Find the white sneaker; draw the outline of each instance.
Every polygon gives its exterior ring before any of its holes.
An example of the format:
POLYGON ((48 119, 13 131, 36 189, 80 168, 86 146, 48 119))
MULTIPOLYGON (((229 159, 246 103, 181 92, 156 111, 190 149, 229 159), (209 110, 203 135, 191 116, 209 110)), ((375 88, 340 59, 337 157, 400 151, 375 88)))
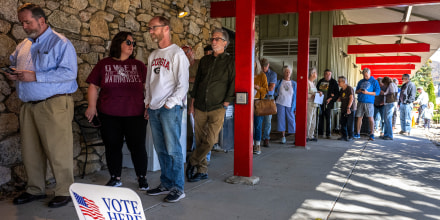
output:
POLYGON ((286 138, 284 137, 281 138, 281 143, 284 144, 286 143, 286 138))

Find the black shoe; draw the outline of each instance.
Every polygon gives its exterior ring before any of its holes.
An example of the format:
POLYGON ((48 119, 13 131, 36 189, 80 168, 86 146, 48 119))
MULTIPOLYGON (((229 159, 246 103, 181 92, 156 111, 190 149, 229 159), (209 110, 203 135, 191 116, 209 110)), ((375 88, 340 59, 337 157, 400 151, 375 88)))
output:
POLYGON ((51 208, 56 208, 61 207, 66 205, 71 201, 71 197, 69 196, 56 196, 49 202, 48 206, 51 208))
POLYGON ((194 165, 193 167, 189 161, 187 162, 186 175, 188 181, 190 179, 193 178, 195 167, 194 165))
POLYGON ((348 141, 352 141, 353 139, 353 137, 349 137, 345 140, 348 141))
POLYGON ((185 198, 185 193, 177 189, 173 189, 164 199, 165 202, 169 202, 172 203, 177 202, 182 199, 185 198))
POLYGON ((263 143, 263 147, 270 147, 269 144, 269 139, 264 139, 263 143))
POLYGON ((31 202, 35 200, 43 199, 47 197, 44 193, 44 195, 33 195, 26 192, 24 192, 19 196, 15 198, 14 197, 13 204, 18 205, 27 203, 31 202))
POLYGON ((147 180, 145 176, 139 176, 138 179, 139 186, 139 190, 144 191, 148 190, 149 188, 149 184, 148 186, 147 180))
POLYGON ((117 187, 122 186, 122 183, 120 179, 118 179, 114 176, 112 176, 110 180, 106 183, 106 187, 107 186, 117 187))
POLYGON ((393 138, 387 136, 382 139, 386 140, 393 140, 393 138))
POLYGON ((313 138, 308 140, 316 142, 319 140, 316 138, 313 138))
POLYGON ((204 173, 197 173, 190 179, 188 179, 188 182, 197 182, 204 179, 208 179, 208 174, 204 173))
POLYGON ((326 136, 327 139, 331 139, 331 136, 329 135, 326 136))
POLYGON ((165 187, 161 185, 159 185, 159 186, 154 189, 148 190, 147 189, 147 194, 150 195, 154 196, 157 195, 166 194, 170 193, 169 189, 168 189, 165 187))

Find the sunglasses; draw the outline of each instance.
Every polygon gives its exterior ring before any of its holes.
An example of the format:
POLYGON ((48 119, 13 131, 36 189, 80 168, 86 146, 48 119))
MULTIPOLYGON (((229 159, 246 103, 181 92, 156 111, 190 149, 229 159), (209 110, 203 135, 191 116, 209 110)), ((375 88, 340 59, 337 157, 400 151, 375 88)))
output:
POLYGON ((227 41, 225 39, 221 38, 210 38, 211 43, 213 41, 221 41, 219 40, 227 41))
POLYGON ((136 42, 134 41, 127 40, 125 41, 126 45, 131 46, 129 45, 133 45, 134 48, 136 46, 136 42))
POLYGON ((147 26, 147 31, 149 31, 153 30, 154 32, 155 28, 159 27, 163 27, 167 25, 154 25, 156 26, 148 27, 147 26))

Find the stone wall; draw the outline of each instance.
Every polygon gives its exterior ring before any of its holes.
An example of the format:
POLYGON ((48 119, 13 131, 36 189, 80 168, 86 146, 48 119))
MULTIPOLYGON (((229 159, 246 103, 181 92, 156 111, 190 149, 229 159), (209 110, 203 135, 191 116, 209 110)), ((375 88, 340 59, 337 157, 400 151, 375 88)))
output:
MULTIPOLYGON (((9 56, 14 50, 17 44, 27 36, 17 18, 16 8, 26 2, 30 2, 40 5, 45 10, 50 26, 56 31, 63 34, 70 39, 76 49, 78 64, 78 76, 77 80, 80 88, 74 95, 76 105, 86 101, 87 85, 85 81, 91 70, 98 61, 108 55, 108 51, 112 37, 120 31, 132 31, 137 44, 135 52, 137 59, 146 62, 149 54, 157 48, 157 44, 153 43, 146 27, 149 21, 153 16, 160 15, 170 18, 172 29, 172 36, 173 42, 180 46, 187 44, 193 47, 197 60, 203 56, 203 47, 207 45, 211 30, 221 27, 220 19, 209 19, 210 10, 209 1, 201 0, 176 0, 177 5, 190 13, 186 18, 176 18, 176 10, 170 9, 171 1, 166 0, 32 0, 2 0, 0 10, 0 66, 9 65, 9 56)), ((24 171, 21 160, 19 126, 19 111, 21 103, 17 96, 14 83, 8 80, 0 73, 0 185, 6 183, 26 181, 24 171)), ((79 134, 79 127, 73 122, 74 136, 74 159, 75 175, 79 174, 85 159, 85 146, 79 134)), ((92 173, 105 168, 104 146, 89 148, 88 156, 87 173, 92 173)), ((51 172, 48 172, 48 179, 51 179, 51 172)))

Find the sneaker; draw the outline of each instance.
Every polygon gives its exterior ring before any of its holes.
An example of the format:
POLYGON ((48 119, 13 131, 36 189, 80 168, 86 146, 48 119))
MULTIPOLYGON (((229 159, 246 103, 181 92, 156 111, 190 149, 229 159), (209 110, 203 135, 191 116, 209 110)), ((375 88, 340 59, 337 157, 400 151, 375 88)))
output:
POLYGON ((284 144, 286 143, 286 138, 284 137, 281 138, 281 143, 284 144))
POLYGON ((260 145, 254 145, 253 148, 253 153, 258 155, 261 154, 261 150, 260 145))
POLYGON ((147 180, 145 176, 139 176, 138 180, 139 186, 139 190, 144 191, 148 190, 149 188, 149 184, 148 186, 147 180))
POLYGON ((345 140, 348 141, 352 141, 353 139, 353 137, 349 137, 345 140))
POLYGON ((265 139, 263 142, 263 146, 265 147, 269 147, 269 139, 265 139))
POLYGON ((370 134, 369 139, 370 141, 374 141, 375 140, 374 135, 375 134, 370 134))
POLYGON ((225 151, 220 147, 220 145, 216 143, 216 144, 213 145, 212 151, 221 152, 225 151))
POLYGON ((402 131, 399 132, 399 134, 405 134, 406 132, 402 130, 402 131))
POLYGON ((177 202, 182 199, 185 198, 185 193, 180 191, 181 190, 175 189, 173 189, 164 199, 165 202, 169 202, 172 203, 177 202))
POLYGON ((382 139, 386 140, 393 140, 393 138, 387 136, 382 139))
POLYGON ((110 180, 106 183, 106 187, 107 186, 117 187, 122 186, 122 183, 120 179, 118 179, 114 176, 112 176, 110 180))
POLYGON ((353 137, 355 139, 359 139, 360 138, 360 134, 354 134, 353 137))
POLYGON ((336 140, 341 140, 348 141, 348 138, 346 137, 341 137, 336 140))
POLYGON ((166 187, 162 186, 162 184, 159 185, 159 186, 154 189, 149 190, 148 189, 146 193, 149 195, 155 196, 156 195, 169 194, 170 192, 166 187))

